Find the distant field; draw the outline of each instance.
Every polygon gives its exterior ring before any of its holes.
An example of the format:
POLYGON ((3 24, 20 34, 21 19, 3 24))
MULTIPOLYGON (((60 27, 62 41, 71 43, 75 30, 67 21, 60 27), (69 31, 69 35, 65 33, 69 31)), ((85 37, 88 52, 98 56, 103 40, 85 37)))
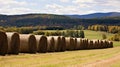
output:
MULTIPOLYGON (((112 66, 110 67, 120 67, 120 58, 114 60, 114 57, 119 56, 120 56, 120 42, 114 42, 114 46, 115 46, 114 48, 102 49, 86 50, 70 51, 63 52, 53 53, 37 54, 22 54, 18 55, 4 56, 0 56, 0 67, 78 67, 87 65, 92 64, 97 62, 101 62, 101 60, 111 60, 111 62, 109 62, 109 65, 108 63, 104 63, 104 65, 108 65, 109 66, 108 67, 112 66), (112 57, 114 61, 113 60, 113 63, 111 59, 112 57)), ((97 32, 93 31, 85 30, 85 37, 89 39, 102 39, 101 33, 103 33, 105 32, 97 32)), ((114 34, 105 33, 109 37, 113 35, 114 34)), ((105 67, 107 66, 103 66, 101 67, 105 67)))

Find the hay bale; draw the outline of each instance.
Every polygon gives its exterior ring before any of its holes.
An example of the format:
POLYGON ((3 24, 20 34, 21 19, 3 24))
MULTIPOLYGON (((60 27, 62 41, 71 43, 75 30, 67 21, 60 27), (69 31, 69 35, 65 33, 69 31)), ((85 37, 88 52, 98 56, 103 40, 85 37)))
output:
POLYGON ((93 47, 94 49, 98 49, 100 45, 99 44, 99 40, 95 39, 93 41, 93 47))
POLYGON ((84 38, 84 49, 87 49, 88 43, 88 39, 86 38, 84 38))
POLYGON ((82 38, 77 38, 77 42, 76 49, 79 50, 80 50, 80 41, 81 43, 80 39, 82 38))
POLYGON ((55 50, 55 42, 53 37, 49 36, 50 37, 47 37, 48 46, 47 47, 47 51, 50 52, 54 52, 55 50))
POLYGON ((36 53, 37 49, 36 40, 35 36, 30 34, 20 34, 20 52, 25 53, 36 53))
POLYGON ((83 50, 84 49, 86 48, 85 39, 82 39, 81 44, 82 42, 81 46, 83 50))
POLYGON ((93 49, 93 41, 92 40, 88 40, 88 47, 86 48, 90 49, 93 49))
POLYGON ((61 36, 61 51, 65 51, 66 49, 66 44, 65 37, 61 36))
POLYGON ((83 49, 84 48, 84 44, 82 38, 80 38, 80 47, 78 48, 83 49))
POLYGON ((60 52, 61 48, 61 37, 59 36, 53 36, 55 41, 55 50, 56 52, 60 52))
POLYGON ((111 41, 109 41, 109 48, 112 48, 113 46, 113 42, 111 41))
POLYGON ((20 45, 20 41, 19 34, 15 32, 7 32, 6 35, 7 33, 8 45, 8 53, 11 54, 18 54, 19 52, 20 45))
POLYGON ((0 55, 4 55, 3 56, 7 53, 8 49, 8 45, 7 34, 6 36, 5 32, 0 31, 0 55))
POLYGON ((42 35, 35 35, 37 43, 37 51, 40 53, 46 53, 47 51, 47 44, 48 46, 47 41, 47 37, 42 35))
POLYGON ((73 50, 74 49, 73 44, 74 46, 74 41, 72 37, 67 37, 65 38, 66 40, 66 50, 73 50))
POLYGON ((74 42, 74 46, 73 47, 74 49, 72 50, 77 50, 77 38, 73 38, 74 42))

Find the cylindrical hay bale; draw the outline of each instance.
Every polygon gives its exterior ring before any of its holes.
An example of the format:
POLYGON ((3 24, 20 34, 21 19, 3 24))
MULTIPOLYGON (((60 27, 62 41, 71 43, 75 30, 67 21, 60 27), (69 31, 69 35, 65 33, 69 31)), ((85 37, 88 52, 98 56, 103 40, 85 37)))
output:
POLYGON ((101 40, 98 40, 98 44, 97 48, 99 48, 100 50, 101 44, 101 40))
POLYGON ((66 44, 65 37, 61 36, 61 51, 65 51, 66 49, 66 44))
POLYGON ((6 36, 5 32, 0 31, 0 55, 4 55, 3 56, 7 53, 8 48, 8 44, 7 35, 6 36))
POLYGON ((72 37, 67 37, 66 40, 66 49, 69 50, 73 50, 74 48, 73 49, 74 41, 72 37))
POLYGON ((37 49, 36 40, 35 36, 30 34, 20 34, 20 52, 25 53, 36 53, 37 49))
POLYGON ((87 49, 88 44, 88 40, 89 39, 85 38, 84 37, 85 42, 84 46, 85 44, 84 48, 87 49))
POLYGON ((103 48, 107 48, 107 42, 108 41, 104 40, 103 41, 104 45, 103 43, 103 48))
POLYGON ((50 37, 47 37, 48 46, 47 47, 47 51, 50 52, 54 52, 55 50, 55 42, 53 37, 49 36, 50 37))
POLYGON ((84 48, 84 44, 82 38, 80 38, 80 45, 79 49, 83 49, 84 48))
POLYGON ((74 40, 74 47, 73 45, 74 50, 77 50, 77 38, 73 38, 74 40))
POLYGON ((80 41, 81 43, 80 39, 82 38, 77 38, 77 42, 76 49, 79 50, 80 50, 80 41))
POLYGON ((111 41, 109 41, 109 48, 112 48, 113 46, 113 42, 111 41))
POLYGON ((82 49, 85 49, 86 45, 85 44, 85 39, 82 39, 82 44, 81 45, 82 49))
POLYGON ((101 43, 101 48, 100 46, 101 49, 104 48, 104 41, 102 39, 100 45, 101 43))
POLYGON ((10 33, 10 32, 5 33, 7 34, 8 44, 8 52, 6 53, 11 54, 18 54, 19 52, 20 45, 20 41, 19 34, 15 32, 10 33))
POLYGON ((61 48, 61 40, 60 36, 53 36, 55 41, 55 50, 56 52, 60 52, 61 48))
POLYGON ((46 53, 47 51, 47 44, 48 46, 47 41, 47 37, 42 35, 35 35, 37 43, 37 51, 40 53, 46 53))
POLYGON ((89 48, 92 49, 94 48, 94 44, 92 40, 90 40, 89 43, 89 45, 90 43, 89 48))
POLYGON ((93 49, 96 49, 96 47, 95 47, 97 43, 96 40, 93 40, 93 49))

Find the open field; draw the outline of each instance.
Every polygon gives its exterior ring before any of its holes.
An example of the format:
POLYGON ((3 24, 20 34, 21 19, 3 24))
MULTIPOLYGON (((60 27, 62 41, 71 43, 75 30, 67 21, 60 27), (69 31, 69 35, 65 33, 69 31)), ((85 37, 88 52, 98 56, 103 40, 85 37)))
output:
MULTIPOLYGON (((88 66, 88 67, 93 64, 96 65, 93 63, 97 63, 97 65, 103 64, 104 62, 104 65, 108 65, 104 67, 110 67, 110 66, 113 67, 120 67, 120 57, 117 56, 120 56, 120 42, 114 42, 114 46, 115 46, 114 48, 102 49, 87 50, 71 51, 62 52, 54 53, 37 54, 25 54, 6 56, 0 56, 0 67, 78 67, 82 66, 84 67, 88 66), (109 62, 107 60, 111 60, 109 62), (107 64, 109 63, 109 65, 107 64)), ((105 33, 104 32, 100 32, 90 31, 86 30, 85 33, 85 37, 89 39, 102 39, 101 33, 105 33)), ((108 37, 112 36, 114 34, 110 34, 106 33, 108 37)), ((99 67, 101 67, 100 65, 99 67)), ((105 66, 101 66, 103 67, 105 66)))

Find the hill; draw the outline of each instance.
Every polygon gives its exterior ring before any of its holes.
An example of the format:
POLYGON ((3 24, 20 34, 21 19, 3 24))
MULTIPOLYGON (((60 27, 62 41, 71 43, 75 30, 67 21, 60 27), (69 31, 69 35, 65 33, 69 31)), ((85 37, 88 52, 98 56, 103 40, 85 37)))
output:
POLYGON ((120 25, 120 16, 116 17, 110 17, 112 16, 108 17, 97 18, 85 19, 73 18, 63 15, 47 14, 31 14, 15 15, 2 15, 1 13, 0 18, 0 26, 15 26, 19 27, 24 26, 61 26, 66 28, 70 28, 74 26, 81 25, 86 26, 86 27, 93 24, 97 24, 112 25, 120 25))
POLYGON ((115 17, 120 16, 120 12, 110 12, 106 13, 95 13, 83 15, 66 15, 72 18, 76 18, 87 19, 96 18, 109 17, 115 17))

